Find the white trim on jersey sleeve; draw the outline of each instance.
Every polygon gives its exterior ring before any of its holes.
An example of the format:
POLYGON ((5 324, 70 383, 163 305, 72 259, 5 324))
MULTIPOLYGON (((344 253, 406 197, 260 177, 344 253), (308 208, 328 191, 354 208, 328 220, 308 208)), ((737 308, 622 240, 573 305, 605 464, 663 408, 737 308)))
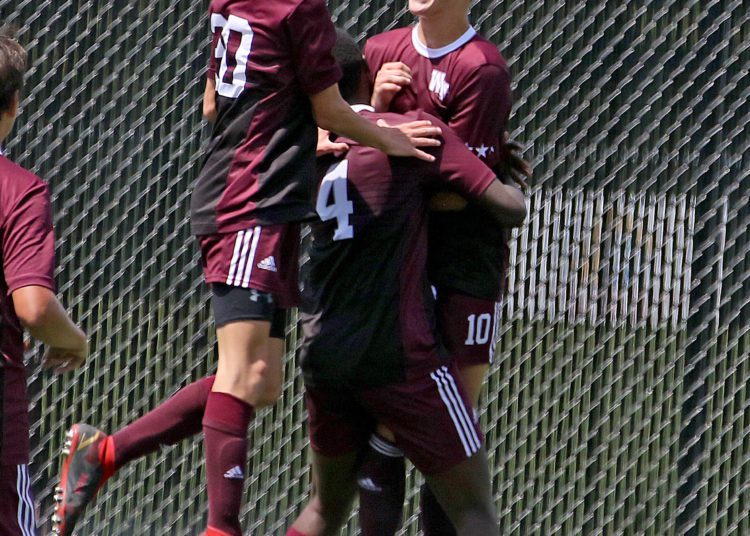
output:
POLYGON ((421 42, 418 31, 419 26, 418 24, 413 27, 412 34, 412 42, 415 49, 420 55, 429 59, 435 59, 446 55, 456 50, 464 45, 474 38, 477 33, 474 27, 470 26, 463 35, 453 42, 445 46, 435 49, 427 47, 424 43, 421 42))
POLYGON ((350 106, 355 113, 359 113, 363 111, 374 112, 376 111, 373 107, 368 105, 362 104, 355 104, 350 106))

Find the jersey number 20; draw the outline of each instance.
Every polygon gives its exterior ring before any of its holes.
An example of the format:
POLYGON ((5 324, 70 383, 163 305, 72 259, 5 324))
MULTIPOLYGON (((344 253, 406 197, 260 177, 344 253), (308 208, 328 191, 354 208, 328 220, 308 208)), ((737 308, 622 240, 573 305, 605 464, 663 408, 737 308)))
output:
POLYGON ((347 184, 348 170, 348 160, 343 160, 329 168, 321 183, 316 205, 316 210, 322 221, 337 220, 337 227, 333 237, 335 241, 353 238, 353 227, 350 223, 349 216, 354 212, 353 204, 348 198, 347 184))
POLYGON ((244 89, 247 79, 247 69, 254 33, 248 21, 233 14, 226 18, 219 14, 211 14, 211 27, 214 34, 219 34, 216 44, 214 53, 217 63, 216 88, 219 95, 230 98, 238 98, 244 89))

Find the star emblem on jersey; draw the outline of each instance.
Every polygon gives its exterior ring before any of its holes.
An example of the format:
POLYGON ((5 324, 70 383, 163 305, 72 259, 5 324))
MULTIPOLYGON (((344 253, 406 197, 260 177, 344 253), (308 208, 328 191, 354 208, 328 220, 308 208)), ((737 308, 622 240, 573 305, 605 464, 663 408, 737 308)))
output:
POLYGON ((277 269, 274 256, 269 256, 264 259, 257 264, 257 268, 273 272, 277 272, 277 269))
POLYGON ((477 147, 474 147, 466 143, 466 147, 473 152, 477 154, 478 157, 483 158, 487 158, 489 154, 494 153, 496 148, 493 146, 487 146, 483 144, 477 147))
POLYGON ((240 480, 244 479, 244 473, 240 467, 241 466, 235 466, 223 474, 226 479, 235 479, 240 480))

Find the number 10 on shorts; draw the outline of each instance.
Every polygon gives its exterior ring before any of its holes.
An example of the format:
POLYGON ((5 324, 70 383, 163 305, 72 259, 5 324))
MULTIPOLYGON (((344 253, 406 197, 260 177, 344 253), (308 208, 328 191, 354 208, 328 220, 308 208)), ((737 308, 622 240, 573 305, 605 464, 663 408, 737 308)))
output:
POLYGON ((472 314, 467 317, 468 327, 468 333, 467 338, 464 344, 468 346, 478 344, 485 344, 488 342, 490 335, 490 330, 492 323, 492 316, 487 313, 479 315, 472 314))

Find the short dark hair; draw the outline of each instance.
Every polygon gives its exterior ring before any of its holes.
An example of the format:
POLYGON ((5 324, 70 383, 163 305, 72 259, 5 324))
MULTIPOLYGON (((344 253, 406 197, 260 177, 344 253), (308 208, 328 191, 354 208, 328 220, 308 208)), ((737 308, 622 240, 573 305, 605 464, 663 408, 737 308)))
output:
POLYGON ((27 54, 25 50, 15 38, 15 29, 11 27, 6 27, 0 30, 0 111, 7 111, 10 107, 12 101, 15 94, 23 88, 23 78, 27 68, 27 54))
POLYGON ((361 77, 365 71, 365 63, 361 49, 352 35, 342 28, 336 28, 337 39, 333 51, 333 56, 343 72, 343 75, 339 83, 339 89, 342 96, 345 100, 350 101, 354 96, 359 86, 361 77))

